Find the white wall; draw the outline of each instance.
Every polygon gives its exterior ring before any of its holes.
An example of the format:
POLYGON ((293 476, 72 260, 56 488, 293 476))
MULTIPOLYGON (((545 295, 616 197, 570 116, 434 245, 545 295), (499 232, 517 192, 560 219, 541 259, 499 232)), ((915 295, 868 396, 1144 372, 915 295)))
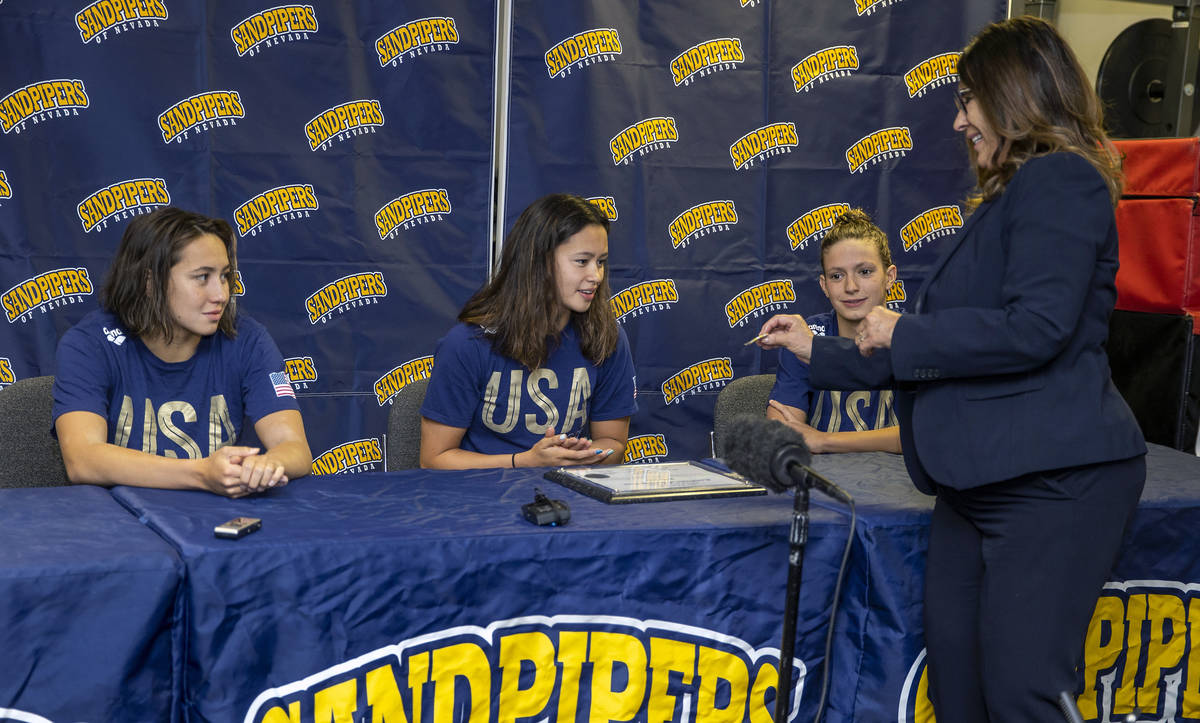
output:
POLYGON ((1099 66, 1108 47, 1119 33, 1137 21, 1148 18, 1161 18, 1170 19, 1172 6, 1164 4, 1118 0, 1058 0, 1056 25, 1066 40, 1071 44, 1094 87, 1099 66))

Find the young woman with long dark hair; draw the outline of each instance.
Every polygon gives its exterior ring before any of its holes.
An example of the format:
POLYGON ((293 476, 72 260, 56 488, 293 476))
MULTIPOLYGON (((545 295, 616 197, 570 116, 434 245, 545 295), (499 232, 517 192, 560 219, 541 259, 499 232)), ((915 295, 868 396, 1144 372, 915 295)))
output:
POLYGON ((607 218, 600 210, 579 196, 556 194, 540 198, 523 211, 505 240, 498 274, 464 305, 457 324, 438 344, 432 375, 422 409, 420 462, 424 468, 475 468, 618 463, 623 460, 630 416, 636 411, 634 369, 627 339, 616 321, 609 302, 607 218))

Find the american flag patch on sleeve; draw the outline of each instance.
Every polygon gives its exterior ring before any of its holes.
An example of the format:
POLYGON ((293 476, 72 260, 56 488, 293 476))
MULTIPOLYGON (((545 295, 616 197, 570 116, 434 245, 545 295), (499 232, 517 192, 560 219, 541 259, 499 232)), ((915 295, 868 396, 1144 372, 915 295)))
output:
POLYGON ((290 381, 289 376, 284 372, 275 372, 269 374, 270 379, 277 397, 290 397, 295 398, 295 393, 290 381))

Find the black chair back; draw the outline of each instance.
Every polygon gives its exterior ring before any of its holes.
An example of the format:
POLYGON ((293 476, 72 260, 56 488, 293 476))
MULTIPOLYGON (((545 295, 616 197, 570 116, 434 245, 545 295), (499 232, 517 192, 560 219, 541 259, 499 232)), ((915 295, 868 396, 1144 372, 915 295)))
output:
POLYGON ((386 466, 387 471, 391 471, 418 468, 421 430, 420 408, 423 402, 429 379, 422 379, 411 382, 398 392, 394 399, 389 413, 386 448, 387 453, 386 466))
POLYGON ((52 392, 54 376, 38 376, 19 380, 0 391, 0 449, 4 450, 5 461, 0 465, 0 488, 60 486, 69 484, 60 448, 56 438, 51 435, 52 392))

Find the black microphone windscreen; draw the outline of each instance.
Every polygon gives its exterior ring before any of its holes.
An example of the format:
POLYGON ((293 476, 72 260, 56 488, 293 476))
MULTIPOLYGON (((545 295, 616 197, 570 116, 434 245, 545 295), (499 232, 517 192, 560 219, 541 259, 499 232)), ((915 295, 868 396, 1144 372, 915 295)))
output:
POLYGON ((731 418, 725 432, 723 459, 732 469, 754 481, 779 491, 791 485, 789 479, 780 479, 775 466, 776 454, 782 447, 789 446, 792 461, 805 465, 811 464, 812 455, 803 438, 799 433, 776 420, 750 414, 739 414, 731 418))

